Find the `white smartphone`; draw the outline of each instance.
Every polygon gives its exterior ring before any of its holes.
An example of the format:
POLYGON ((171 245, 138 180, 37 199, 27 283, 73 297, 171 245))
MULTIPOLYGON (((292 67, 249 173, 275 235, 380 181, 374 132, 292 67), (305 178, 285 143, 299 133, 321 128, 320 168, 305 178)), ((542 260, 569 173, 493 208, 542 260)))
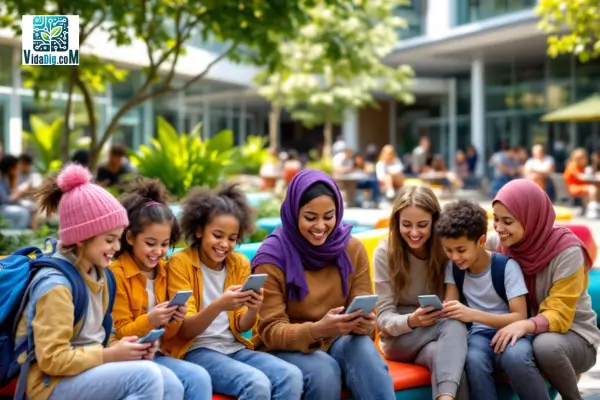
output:
POLYGON ((349 314, 354 312, 360 309, 362 310, 361 316, 364 316, 372 311, 378 299, 378 295, 364 295, 362 296, 356 296, 353 300, 349 307, 346 309, 345 314, 349 314))
POLYGON ((184 306, 193 293, 193 291, 189 290, 187 291, 181 291, 177 292, 173 298, 169 301, 168 307, 179 306, 184 306))
POLYGON ((443 309, 443 305, 441 301, 437 295, 421 295, 419 296, 418 297, 418 301, 422 308, 430 307, 430 306, 434 307, 435 310, 438 311, 443 309))
POLYGON ((254 274, 249 276, 247 280, 243 286, 240 291, 242 292, 250 290, 254 290, 256 293, 262 287, 268 276, 268 274, 254 274))

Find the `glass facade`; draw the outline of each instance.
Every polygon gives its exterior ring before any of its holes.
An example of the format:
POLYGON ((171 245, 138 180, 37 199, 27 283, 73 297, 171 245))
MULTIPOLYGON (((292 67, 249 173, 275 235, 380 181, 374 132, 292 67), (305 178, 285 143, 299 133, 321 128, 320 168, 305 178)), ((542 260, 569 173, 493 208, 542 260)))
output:
POLYGON ((456 4, 456 25, 461 25, 478 21, 484 20, 513 12, 533 8, 536 4, 536 0, 455 0, 456 4))
POLYGON ((409 0, 408 4, 400 6, 397 10, 396 13, 405 20, 407 24, 407 28, 397 30, 401 40, 420 36, 424 34, 424 19, 425 13, 424 6, 425 0, 409 0))

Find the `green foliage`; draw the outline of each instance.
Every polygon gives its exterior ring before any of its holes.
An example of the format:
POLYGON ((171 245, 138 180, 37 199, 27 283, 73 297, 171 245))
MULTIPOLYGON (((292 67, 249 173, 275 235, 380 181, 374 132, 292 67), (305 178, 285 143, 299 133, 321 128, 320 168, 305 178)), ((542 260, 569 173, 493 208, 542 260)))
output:
POLYGON ((257 219, 275 217, 279 217, 281 205, 281 201, 277 199, 270 199, 272 200, 267 200, 260 202, 258 206, 255 208, 256 214, 255 218, 257 219))
POLYGON ((262 136, 248 136, 244 145, 237 148, 236 149, 238 160, 235 170, 241 173, 246 173, 256 175, 258 174, 261 166, 267 159, 269 155, 269 151, 267 147, 267 139, 262 136))
POLYGON ((262 228, 256 228, 255 231, 245 237, 245 242, 248 243, 254 243, 263 242, 268 235, 268 231, 266 229, 262 228))
POLYGON ((552 58, 562 54, 572 54, 577 56, 582 63, 600 56, 600 0, 540 0, 535 12, 541 17, 539 27, 548 35, 548 53, 552 58))
MULTIPOLYGON (((60 143, 64 128, 64 118, 60 117, 56 119, 50 124, 46 123, 43 119, 35 115, 30 115, 31 132, 23 131, 24 136, 26 137, 27 143, 33 146, 35 155, 34 160, 34 164, 38 171, 43 174, 60 169, 62 164, 61 160, 60 143)), ((70 137, 71 143, 70 147, 74 149, 78 148, 78 140, 82 133, 81 129, 70 133, 70 137)))
POLYGON ((173 196, 183 198, 192 187, 199 186, 216 187, 230 172, 234 163, 233 136, 232 132, 228 130, 222 131, 212 138, 202 141, 200 134, 200 124, 189 134, 178 134, 174 128, 160 116, 157 120, 158 137, 151 140, 151 146, 142 145, 137 153, 131 153, 131 160, 137 167, 138 173, 147 177, 160 179, 173 196))
POLYGON ((21 248, 29 246, 36 246, 43 250, 45 239, 49 237, 57 237, 57 232, 56 228, 45 225, 40 226, 39 230, 34 232, 29 230, 21 231, 13 231, 10 222, 0 216, 0 255, 8 255, 21 248))
POLYGON ((279 47, 280 63, 274 70, 266 68, 254 78, 260 86, 259 93, 269 100, 288 109, 294 118, 310 126, 323 123, 328 124, 342 121, 344 110, 375 104, 373 93, 382 91, 391 94, 399 100, 412 103, 413 98, 408 88, 413 72, 409 66, 392 67, 381 61, 398 42, 397 28, 406 26, 405 21, 393 15, 398 6, 404 4, 404 0, 371 1, 363 0, 348 0, 338 6, 320 2, 306 11, 311 21, 302 27, 297 37, 290 41, 283 41, 279 47))

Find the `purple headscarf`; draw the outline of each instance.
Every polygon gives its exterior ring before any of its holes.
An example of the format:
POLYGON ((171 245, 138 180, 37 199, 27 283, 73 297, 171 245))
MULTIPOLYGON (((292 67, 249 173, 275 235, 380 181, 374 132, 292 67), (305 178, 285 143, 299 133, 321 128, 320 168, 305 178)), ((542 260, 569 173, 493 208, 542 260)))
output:
POLYGON ((310 169, 299 172, 293 179, 288 188, 286 198, 282 204, 280 213, 283 224, 265 239, 252 261, 252 270, 262 264, 273 264, 279 268, 285 273, 288 298, 294 300, 303 300, 309 291, 304 270, 319 270, 332 265, 337 265, 341 276, 343 293, 348 295, 348 277, 353 271, 353 265, 346 252, 347 246, 351 236, 352 225, 347 224, 342 222, 343 212, 343 202, 339 189, 331 177, 322 171, 310 169), (323 245, 319 246, 312 246, 301 234, 298 227, 300 203, 302 196, 316 182, 321 182, 328 186, 335 194, 336 212, 336 224, 323 245))

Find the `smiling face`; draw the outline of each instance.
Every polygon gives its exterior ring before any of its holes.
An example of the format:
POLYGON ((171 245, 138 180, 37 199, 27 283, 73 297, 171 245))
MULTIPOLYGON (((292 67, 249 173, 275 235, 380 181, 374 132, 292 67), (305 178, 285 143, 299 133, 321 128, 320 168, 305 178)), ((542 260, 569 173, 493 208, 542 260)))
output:
POLYGON ((228 214, 223 214, 215 217, 202 229, 197 230, 196 236, 201 239, 200 252, 200 259, 203 264, 210 268, 216 269, 220 269, 228 255, 234 250, 238 239, 240 228, 240 222, 234 215, 228 214))
POLYGON ((126 238, 128 243, 132 248, 132 254, 133 258, 140 270, 148 272, 156 267, 158 263, 167 253, 170 245, 171 227, 171 223, 151 223, 146 226, 135 238, 129 230, 126 238))
POLYGON ((400 212, 399 217, 400 234, 402 238, 413 252, 418 252, 423 250, 427 240, 431 237, 432 229, 432 215, 423 209, 416 206, 409 206, 400 212))
POLYGON ((468 269, 477 262, 482 251, 484 251, 485 241, 485 236, 476 241, 470 240, 466 235, 459 238, 442 238, 441 241, 447 256, 450 260, 456 264, 459 269, 464 270, 468 269))
POLYGON ((524 233, 524 228, 520 222, 513 216, 503 204, 498 201, 493 204, 494 218, 493 226, 495 230, 498 234, 502 245, 506 248, 518 243, 523 239, 524 233))
POLYGON ((82 255, 79 258, 83 269, 88 270, 95 266, 105 268, 109 265, 115 254, 120 248, 120 239, 125 228, 119 227, 94 237, 84 243, 78 244, 82 255))
POLYGON ((336 206, 333 199, 327 195, 321 195, 313 199, 300 208, 299 213, 298 229, 303 237, 313 246, 319 246, 324 244, 336 225, 336 206))

